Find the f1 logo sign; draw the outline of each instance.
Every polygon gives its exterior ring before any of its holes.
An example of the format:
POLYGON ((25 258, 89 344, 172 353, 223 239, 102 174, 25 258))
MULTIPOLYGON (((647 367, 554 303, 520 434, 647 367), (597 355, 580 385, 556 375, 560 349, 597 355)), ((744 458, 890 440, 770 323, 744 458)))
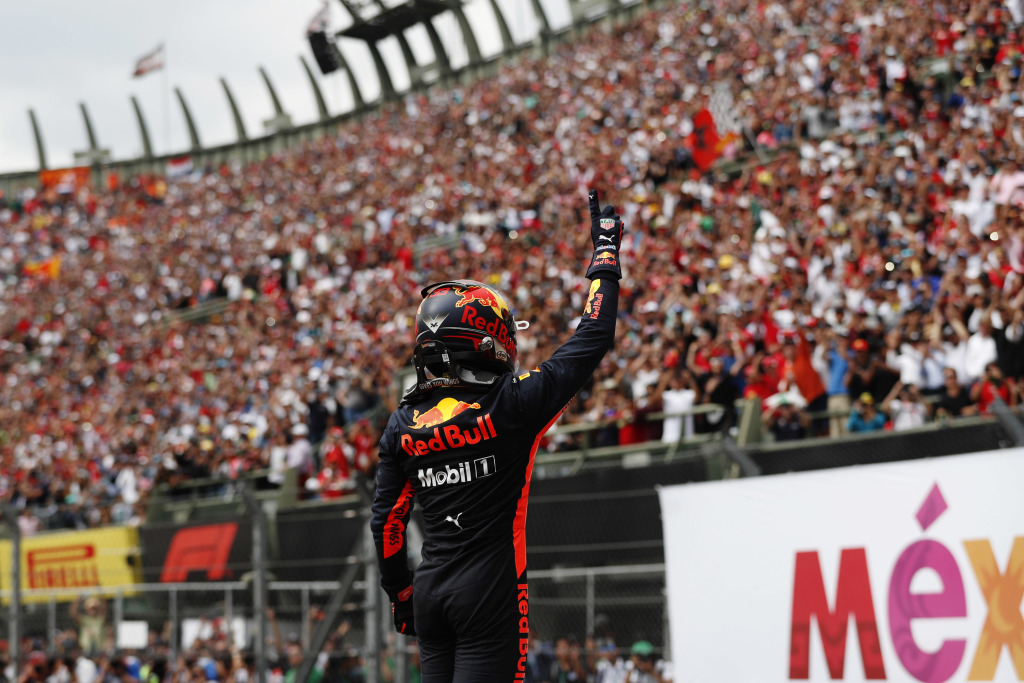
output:
POLYGON ((237 523, 231 522, 185 528, 177 531, 171 541, 163 566, 159 582, 168 583, 185 582, 190 572, 197 571, 205 571, 208 580, 223 580, 228 572, 229 555, 238 527, 237 523))

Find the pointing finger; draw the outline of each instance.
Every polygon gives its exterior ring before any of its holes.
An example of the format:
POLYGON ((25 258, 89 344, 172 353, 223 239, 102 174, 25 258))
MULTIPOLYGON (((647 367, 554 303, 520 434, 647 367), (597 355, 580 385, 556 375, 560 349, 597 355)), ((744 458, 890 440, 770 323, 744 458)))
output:
POLYGON ((596 219, 599 217, 601 212, 599 204, 598 191, 592 188, 589 192, 589 205, 591 218, 596 219))

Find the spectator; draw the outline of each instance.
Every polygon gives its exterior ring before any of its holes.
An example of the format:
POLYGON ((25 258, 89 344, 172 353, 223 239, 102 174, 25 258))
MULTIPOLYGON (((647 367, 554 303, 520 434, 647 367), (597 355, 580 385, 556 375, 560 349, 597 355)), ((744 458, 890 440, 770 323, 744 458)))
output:
POLYGON ((928 414, 928 409, 922 398, 917 385, 897 382, 881 405, 882 412, 888 415, 892 423, 893 430, 898 431, 915 428, 924 425, 928 414))
POLYGON ((299 490, 303 490, 306 480, 312 473, 315 466, 312 448, 308 439, 309 428, 303 423, 292 425, 290 433, 292 437, 291 442, 287 449, 285 463, 287 469, 297 471, 299 490))
MULTIPOLYGON (((828 409, 828 397, 825 385, 812 362, 812 349, 807 337, 813 334, 809 331, 805 333, 798 332, 785 338, 782 348, 783 358, 782 377, 788 388, 798 390, 806 404, 807 412, 823 415, 828 409)), ((815 435, 823 435, 827 433, 827 418, 815 418, 813 431, 815 435)))
POLYGON ((735 381, 735 373, 741 369, 741 363, 735 363, 727 370, 722 357, 714 356, 709 361, 708 371, 698 379, 697 388, 699 404, 721 406, 721 408, 710 412, 703 413, 701 420, 695 420, 695 427, 698 431, 711 432, 726 431, 734 424, 736 412, 735 404, 739 396, 735 381))
POLYGON ((868 432, 882 430, 887 420, 885 415, 881 413, 875 408, 873 396, 867 392, 863 392, 855 403, 848 422, 848 432, 868 432))
POLYGON ((870 352, 870 346, 865 338, 856 338, 851 344, 851 348, 854 353, 854 357, 851 361, 850 373, 847 388, 850 396, 861 396, 866 393, 872 396, 872 404, 877 400, 883 400, 897 380, 897 374, 887 367, 879 357, 870 352))
POLYGON ((797 403, 792 395, 784 394, 778 394, 779 398, 774 408, 770 408, 762 414, 762 422, 773 435, 776 441, 789 441, 802 439, 808 436, 812 418, 797 403))
POLYGON ((851 404, 847 387, 850 369, 849 356, 849 341, 846 336, 830 332, 826 337, 827 350, 825 354, 828 364, 829 379, 827 385, 829 420, 829 435, 835 437, 845 433, 847 429, 847 422, 851 404))
POLYGON ((78 643, 85 654, 91 656, 102 650, 106 645, 106 602, 95 596, 85 597, 81 597, 71 602, 69 612, 72 620, 76 622, 78 630, 78 643))
POLYGON ((967 341, 966 356, 967 360, 966 367, 966 373, 968 380, 972 383, 983 378, 983 374, 987 372, 988 366, 998 360, 997 344, 993 334, 993 325, 991 317, 987 315, 980 320, 977 331, 970 335, 967 341))
POLYGON ((934 413, 936 417, 945 418, 964 416, 975 414, 976 408, 967 390, 959 384, 956 371, 951 368, 943 369, 944 385, 934 405, 934 413))
POLYGON ((1016 405, 1017 392, 1014 383, 1006 381, 999 366, 996 362, 989 362, 985 367, 984 376, 972 385, 970 396, 972 401, 977 404, 978 412, 982 414, 988 414, 991 406, 998 398, 1006 405, 1011 406, 1016 405))
POLYGON ((323 683, 362 683, 366 680, 363 670, 361 653, 355 648, 350 646, 345 648, 336 659, 332 658, 329 662, 323 678, 323 683))
POLYGON ((655 400, 660 397, 662 410, 665 414, 661 439, 663 443, 675 444, 684 439, 692 439, 695 433, 693 415, 688 413, 693 409, 698 395, 696 383, 691 372, 687 369, 677 367, 670 371, 662 372, 653 395, 655 400))
POLYGON ((573 681, 587 681, 587 674, 585 664, 581 655, 579 643, 571 636, 559 636, 555 641, 554 660, 551 665, 549 673, 545 680, 551 683, 569 683, 573 681))
POLYGON ((671 663, 661 659, 656 654, 653 645, 648 641, 641 640, 634 643, 630 651, 630 656, 628 660, 618 659, 614 668, 605 669, 603 676, 599 679, 598 683, 669 683, 673 680, 671 663))
POLYGON ((17 524, 19 532, 22 537, 28 537, 33 536, 39 531, 41 523, 39 519, 33 512, 31 508, 25 507, 21 512, 17 520, 17 524))

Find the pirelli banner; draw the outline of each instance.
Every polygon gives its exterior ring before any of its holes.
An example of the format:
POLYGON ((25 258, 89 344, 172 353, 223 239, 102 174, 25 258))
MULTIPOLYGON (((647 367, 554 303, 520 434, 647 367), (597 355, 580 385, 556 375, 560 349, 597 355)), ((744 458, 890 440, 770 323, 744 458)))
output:
POLYGON ((252 523, 243 517, 224 521, 213 521, 191 524, 149 524, 141 528, 143 552, 144 578, 147 583, 168 583, 236 581, 252 569, 252 523))
MULTIPOLYGON (((132 586, 140 582, 141 576, 138 531, 130 527, 108 527, 93 530, 45 533, 21 539, 20 587, 24 592, 21 599, 25 603, 49 602, 52 593, 57 601, 71 601, 78 597, 76 590, 112 597, 119 591, 124 595, 133 595, 132 586)), ((0 541, 0 589, 11 591, 12 563, 12 541, 0 541)), ((9 604, 9 598, 5 598, 4 603, 9 604)))
POLYGON ((672 653, 676 683, 819 681, 1024 681, 1024 448, 964 455, 738 480, 667 487, 660 490, 665 548, 672 653))

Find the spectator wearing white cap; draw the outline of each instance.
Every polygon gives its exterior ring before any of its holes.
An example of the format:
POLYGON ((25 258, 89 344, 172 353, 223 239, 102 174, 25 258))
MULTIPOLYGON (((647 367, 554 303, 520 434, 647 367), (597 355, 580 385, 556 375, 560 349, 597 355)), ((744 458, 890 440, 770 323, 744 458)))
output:
POLYGON ((287 470, 294 469, 298 471, 298 482, 300 491, 304 490, 305 481, 312 473, 315 466, 312 447, 308 439, 309 428, 303 423, 299 423, 292 426, 290 433, 292 438, 287 450, 285 462, 287 470))

